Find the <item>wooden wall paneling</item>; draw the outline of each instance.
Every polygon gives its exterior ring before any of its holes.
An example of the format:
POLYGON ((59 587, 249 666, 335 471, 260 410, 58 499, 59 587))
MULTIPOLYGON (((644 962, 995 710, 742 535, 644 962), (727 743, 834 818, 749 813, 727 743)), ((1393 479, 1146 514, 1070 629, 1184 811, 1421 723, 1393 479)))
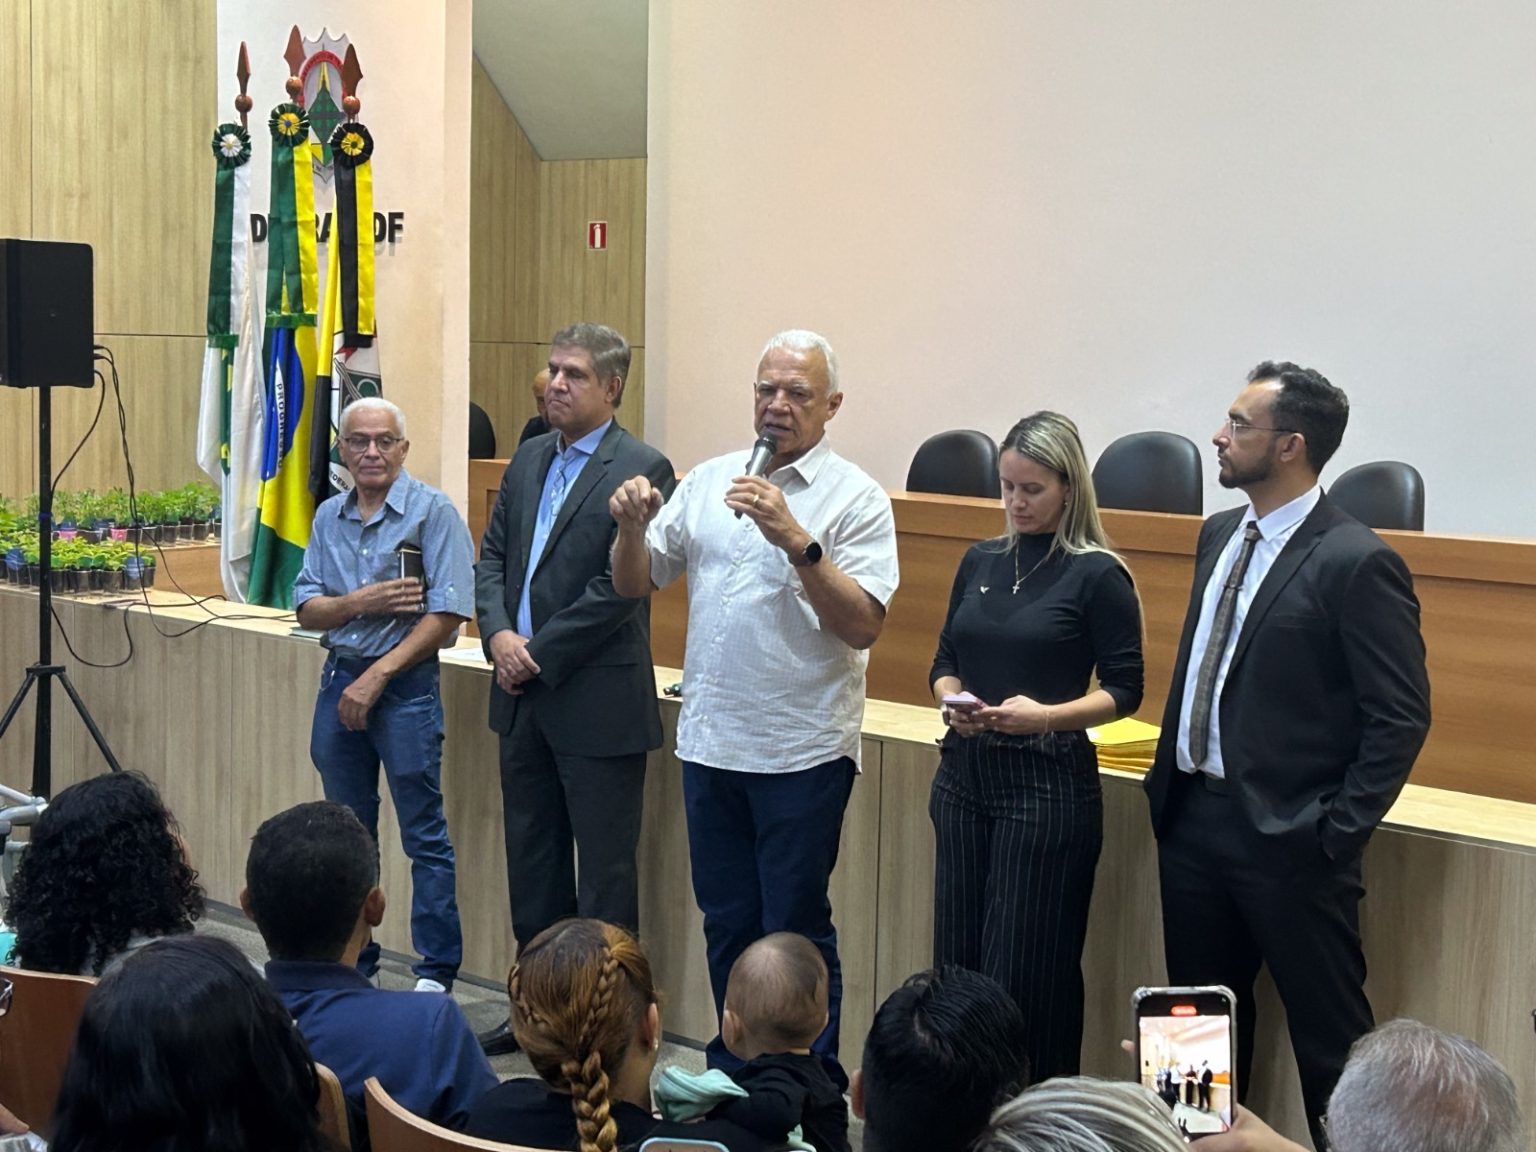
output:
MULTIPOLYGON (((0 715, 24 680, 26 668, 38 659, 38 603, 35 594, 0 589, 0 715)), ((29 693, 0 743, 0 782, 25 791, 30 789, 33 777, 36 692, 35 686, 29 693)), ((55 791, 77 779, 73 746, 67 735, 62 738, 55 735, 52 763, 55 791)), ((67 724, 73 720, 73 710, 61 687, 54 685, 51 713, 53 732, 68 734, 67 724)), ((66 655, 55 630, 53 643, 56 660, 66 655)))
POLYGON ((685 815, 682 800, 682 766, 675 754, 678 705, 669 701, 661 705, 665 745, 648 756, 642 832, 638 856, 641 908, 640 929, 654 973, 664 989, 663 1028, 670 1034, 704 1040, 711 1038, 717 1028, 705 954, 694 942, 703 940, 703 922, 693 897, 685 815))
POLYGON ((475 241, 471 248, 471 340, 504 343, 537 343, 548 336, 540 330, 537 302, 540 219, 540 161, 513 114, 477 60, 472 89, 471 226, 475 241))
POLYGON ((646 384, 645 375, 645 348, 636 346, 632 348, 630 374, 626 382, 622 402, 616 413, 616 418, 621 426, 637 438, 644 440, 645 425, 644 421, 646 384))
MULTIPOLYGON (((196 337, 114 335, 103 339, 115 355, 128 422, 128 439, 138 491, 175 487, 206 476, 196 464, 196 440, 204 340, 196 337)), ((127 471, 119 435, 116 402, 108 377, 107 394, 100 421, 78 457, 59 481, 60 490, 98 489, 127 485, 127 471)), ((100 395, 99 386, 91 389, 61 388, 53 390, 53 462, 56 476, 93 421, 100 395)))
POLYGON ((880 831, 877 913, 878 934, 874 949, 878 964, 874 998, 876 1007, 909 976, 932 966, 933 908, 935 841, 928 809, 930 791, 939 761, 939 750, 932 746, 893 741, 882 745, 882 815, 880 831))
POLYGON ((620 331, 635 345, 644 347, 644 322, 645 160, 593 160, 546 162, 541 165, 539 288, 540 329, 547 334, 576 319, 606 324, 620 331), (608 248, 602 252, 587 249, 587 223, 593 220, 606 220, 609 225, 608 248))
POLYGON ((540 170, 543 163, 518 125, 512 136, 513 163, 515 172, 512 205, 514 251, 517 255, 511 270, 512 305, 511 310, 512 333, 510 338, 517 342, 538 344, 548 339, 549 332, 541 329, 539 309, 541 242, 540 238, 544 224, 540 170))
POLYGON ((470 273, 471 340, 479 341, 509 341, 514 339, 514 271, 518 261, 536 259, 536 251, 518 250, 515 211, 519 170, 514 141, 522 132, 487 73, 476 59, 472 79, 470 220, 471 224, 470 273))
POLYGON ((1415 589, 1420 599, 1431 687, 1432 727, 1412 778, 1414 782, 1449 789, 1526 800, 1536 799, 1528 732, 1518 719, 1526 702, 1510 707, 1522 685, 1536 684, 1536 586, 1415 576, 1415 589))
POLYGON ((840 1028, 842 1061, 848 1069, 857 1068, 876 1005, 878 917, 878 888, 881 872, 881 824, 883 808, 883 744, 870 738, 862 739, 862 772, 855 781, 845 815, 837 862, 828 891, 837 932, 843 984, 843 1001, 840 1028))
MULTIPOLYGON (((0 156, 5 156, 5 176, 0 181, 0 237, 28 237, 32 235, 32 138, 31 0, 0 0, 0 156)), ((37 488, 34 453, 35 421, 32 390, 0 388, 0 495, 19 497, 37 488)))
POLYGON ((35 448, 36 436, 35 394, 33 390, 0 387, 0 496, 6 496, 20 503, 24 496, 37 490, 38 482, 35 448))
POLYGON ((31 16, 32 0, 0 0, 0 156, 5 156, 5 177, 0 182, 0 237, 26 237, 31 235, 32 173, 32 108, 33 76, 31 64, 32 23, 31 16))
MULTIPOLYGON (((192 862, 209 894, 224 901, 240 890, 245 858, 230 834, 230 808, 221 783, 229 778, 231 755, 229 718, 238 708, 230 693, 234 634, 226 629, 191 626, 197 622, 136 610, 127 615, 133 639, 133 657, 118 668, 92 668, 71 657, 69 673, 123 768, 141 772, 157 786, 167 807, 177 817, 192 862), (164 707, 166 699, 177 702, 174 710, 164 707)), ((129 652, 122 611, 105 611, 91 603, 60 599, 60 615, 80 656, 97 664, 115 663, 129 652)), ((60 732, 70 740, 77 778, 99 774, 107 767, 86 728, 70 711, 60 732)))
POLYGON ((509 458, 515 450, 518 437, 527 421, 536 411, 531 391, 532 379, 548 360, 548 344, 472 342, 470 348, 470 373, 471 399, 485 409, 496 432, 498 457, 509 458))
POLYGON ((203 333, 212 224, 212 159, 207 145, 217 116, 214 6, 197 0, 51 0, 33 8, 33 76, 40 78, 32 108, 32 135, 54 144, 33 154, 33 235, 85 241, 95 248, 95 325, 98 332, 199 335, 203 333))
MULTIPOLYGON (((289 636, 252 634, 240 636, 229 682, 229 698, 239 704, 230 715, 231 783, 226 799, 231 815, 230 835, 242 875, 250 838, 265 819, 298 803, 324 799, 322 784, 308 756, 311 724, 325 653, 316 642, 289 636)), ((217 899, 232 902, 239 890, 215 895, 217 899)))
POLYGON ((1362 907, 1362 929, 1369 967, 1368 988, 1378 1021, 1406 1015, 1473 1038, 1504 1064, 1525 1097, 1536 1076, 1536 1049, 1532 1046, 1530 989, 1536 985, 1536 958, 1529 946, 1524 915, 1508 916, 1508 910, 1536 908, 1536 854, 1446 840, 1422 834, 1395 832, 1375 836, 1364 859, 1367 898, 1362 907))
POLYGON ((500 786, 498 737, 487 724, 490 674, 482 670, 470 670, 445 661, 442 665, 445 739, 442 783, 448 823, 457 858, 457 889, 464 939, 463 971, 498 979, 505 976, 515 956, 504 861, 504 830, 500 786))

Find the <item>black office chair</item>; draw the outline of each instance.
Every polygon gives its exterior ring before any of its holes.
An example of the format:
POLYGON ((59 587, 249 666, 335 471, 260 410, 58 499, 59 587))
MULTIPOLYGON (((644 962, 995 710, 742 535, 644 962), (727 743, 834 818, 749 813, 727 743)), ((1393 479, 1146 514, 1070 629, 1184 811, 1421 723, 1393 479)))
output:
POLYGON ((972 430, 952 430, 929 437, 917 450, 910 465, 906 483, 906 491, 999 499, 1001 494, 998 470, 998 447, 986 433, 972 430))
POLYGON ((496 457, 496 435, 489 416, 481 406, 471 400, 469 407, 469 459, 489 459, 496 457))
POLYGON ((1381 461, 1358 465, 1342 473, 1327 489, 1327 496, 1345 511, 1371 528, 1422 531, 1424 526, 1425 493, 1422 475, 1411 464, 1395 461, 1381 461))
POLYGON ((1200 515, 1203 510, 1201 451, 1183 435, 1160 431, 1148 431, 1121 436, 1105 448, 1094 467, 1092 476, 1097 502, 1102 508, 1200 515))

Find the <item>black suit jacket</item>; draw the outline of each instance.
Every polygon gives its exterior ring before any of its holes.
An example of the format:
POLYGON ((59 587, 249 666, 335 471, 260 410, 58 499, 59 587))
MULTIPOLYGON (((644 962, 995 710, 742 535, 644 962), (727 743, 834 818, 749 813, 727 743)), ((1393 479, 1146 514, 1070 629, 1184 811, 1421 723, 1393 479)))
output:
POLYGON ((626 480, 642 473, 668 496, 676 484, 674 469, 661 453, 631 436, 615 421, 569 488, 540 558, 530 555, 537 511, 560 434, 551 432, 521 444, 505 471, 495 507, 487 525, 476 570, 477 618, 488 659, 490 635, 504 629, 516 630, 517 612, 526 570, 534 564, 530 603, 533 631, 528 650, 542 671, 519 696, 509 695, 492 680, 489 717, 490 728, 507 735, 520 708, 534 708, 545 736, 556 751, 585 756, 620 756, 658 748, 662 739, 649 638, 648 601, 621 598, 612 587, 610 553, 617 528, 607 506, 613 491, 626 480))
MULTIPOLYGON (((1427 733, 1430 721, 1429 690, 1417 601, 1405 563, 1378 535, 1343 512, 1324 495, 1288 541, 1260 586, 1245 617, 1219 703, 1221 750, 1231 793, 1249 825, 1300 860, 1315 859, 1319 847, 1331 860, 1360 850, 1400 792, 1427 733)), ((1191 646, 1204 592, 1223 546, 1239 527, 1245 507, 1211 516, 1200 532, 1193 587, 1154 764, 1145 782, 1155 831, 1161 837, 1169 819, 1171 787, 1178 771, 1175 751, 1191 646)))

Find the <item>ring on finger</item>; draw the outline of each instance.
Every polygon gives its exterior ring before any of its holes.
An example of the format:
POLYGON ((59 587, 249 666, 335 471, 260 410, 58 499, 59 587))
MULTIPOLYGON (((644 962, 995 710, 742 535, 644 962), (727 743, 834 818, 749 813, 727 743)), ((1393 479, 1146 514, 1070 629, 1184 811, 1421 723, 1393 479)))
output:
POLYGON ((760 501, 760 494, 754 494, 752 499, 752 503, 753 507, 757 507, 760 501))

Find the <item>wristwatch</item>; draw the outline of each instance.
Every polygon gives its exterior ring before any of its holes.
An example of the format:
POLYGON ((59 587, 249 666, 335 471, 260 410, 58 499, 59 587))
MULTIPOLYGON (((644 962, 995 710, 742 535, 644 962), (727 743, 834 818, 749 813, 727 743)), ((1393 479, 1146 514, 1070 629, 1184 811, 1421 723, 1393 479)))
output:
POLYGON ((818 563, 823 557, 823 548, 813 537, 799 555, 790 555, 791 566, 800 567, 811 567, 818 563))

